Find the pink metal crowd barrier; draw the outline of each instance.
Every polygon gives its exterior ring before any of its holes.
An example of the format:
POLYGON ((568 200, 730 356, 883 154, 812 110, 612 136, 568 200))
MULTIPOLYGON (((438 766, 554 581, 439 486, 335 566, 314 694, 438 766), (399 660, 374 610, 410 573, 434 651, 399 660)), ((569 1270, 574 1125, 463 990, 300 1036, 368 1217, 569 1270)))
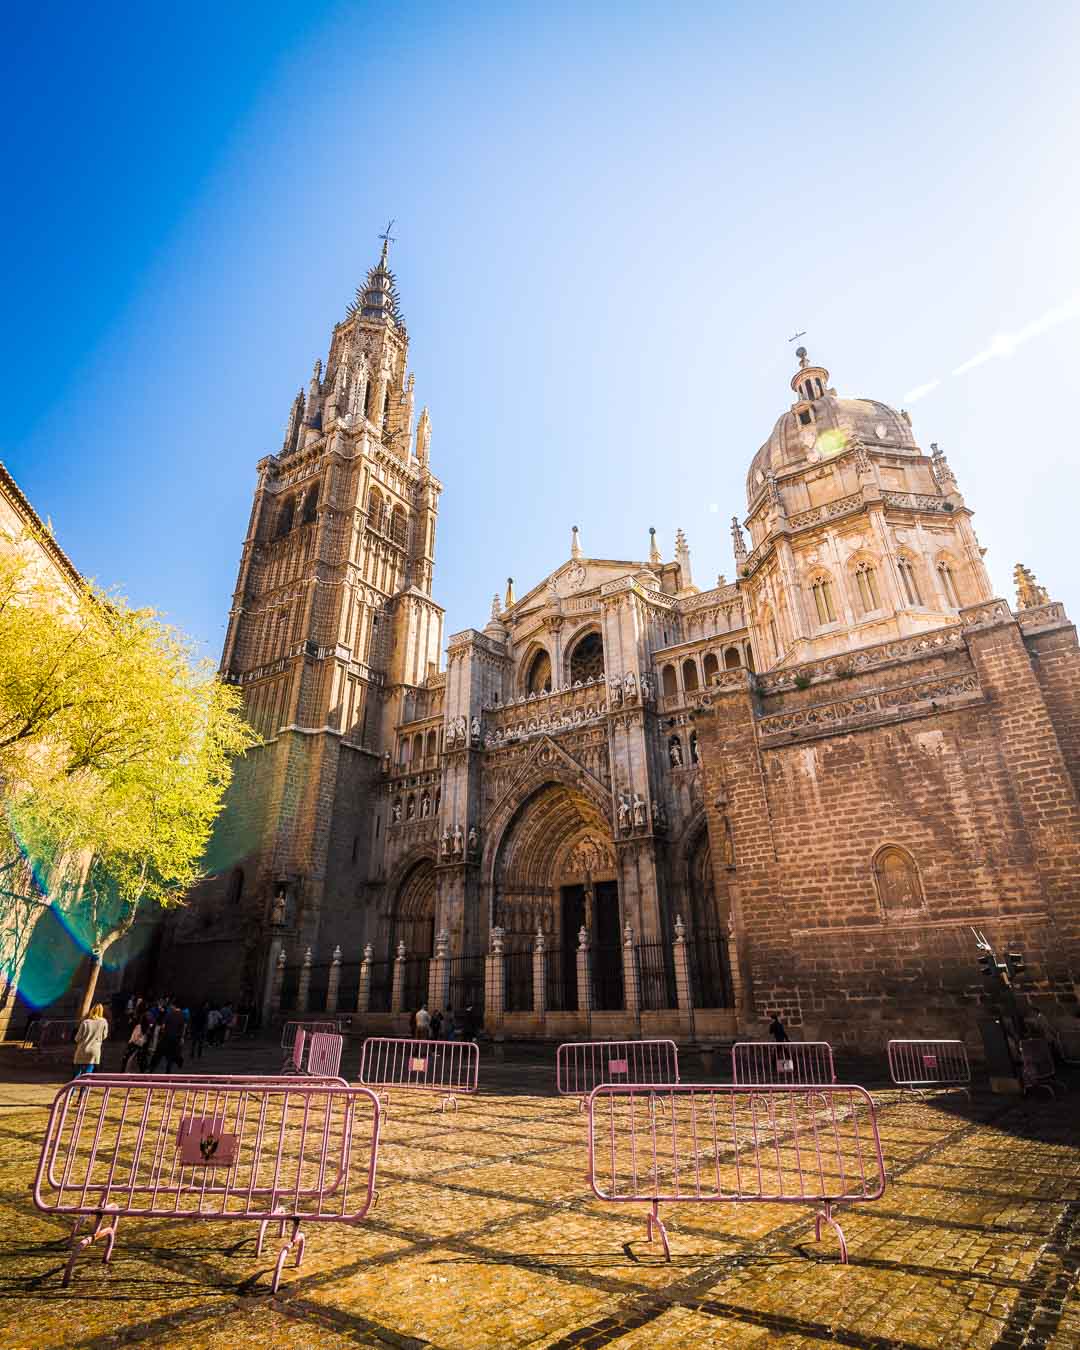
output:
POLYGON ((556 1090, 559 1095, 579 1095, 583 1109, 589 1093, 600 1084, 633 1084, 650 1083, 677 1084, 679 1080, 678 1048, 672 1040, 636 1040, 628 1041, 572 1042, 559 1044, 556 1055, 556 1090))
POLYGON ((342 1035, 329 1032, 309 1032, 302 1026, 296 1033, 291 1052, 287 1054, 282 1065, 282 1074, 292 1074, 321 1077, 336 1077, 339 1071, 344 1039, 342 1035))
POLYGON ((910 1039, 906 1040, 890 1040, 886 1046, 890 1077, 893 1083, 902 1088, 918 1089, 940 1087, 956 1087, 970 1095, 971 1070, 965 1043, 959 1040, 910 1039))
POLYGON ((306 1241, 301 1225, 316 1222, 360 1223, 374 1204, 380 1109, 374 1092, 340 1082, 195 1076, 96 1075, 67 1084, 54 1098, 33 1188, 37 1209, 73 1218, 71 1248, 62 1283, 68 1285, 77 1255, 98 1240, 105 1242, 104 1262, 110 1261, 121 1218, 163 1218, 258 1221, 260 1256, 268 1224, 277 1223, 282 1238, 288 1223, 292 1231, 278 1252, 271 1289, 276 1293, 286 1258, 293 1252, 300 1266, 306 1241), (85 1219, 94 1221, 90 1233, 78 1237, 85 1219))
POLYGON ((339 1019, 314 1020, 305 1019, 295 1019, 284 1022, 282 1030, 281 1049, 290 1053, 299 1030, 303 1029, 309 1035, 315 1032, 326 1032, 341 1034, 342 1027, 339 1019))
POLYGON ((732 1079, 736 1085, 803 1085, 836 1083, 832 1047, 826 1042, 743 1042, 734 1044, 732 1051, 732 1079))
POLYGON ((816 1206, 815 1241, 820 1241, 823 1221, 836 1231, 842 1264, 848 1262, 847 1242, 834 1213, 836 1205, 879 1199, 885 1189, 885 1171, 873 1099, 863 1088, 849 1085, 818 1086, 645 1084, 628 1086, 604 1084, 589 1094, 589 1182, 595 1196, 608 1202, 648 1204, 647 1238, 658 1231, 666 1257, 671 1257, 668 1234, 658 1211, 660 1203, 802 1203, 816 1206))
POLYGON ((453 1105, 456 1110, 458 1095, 474 1095, 478 1087, 479 1051, 475 1042, 422 1039, 368 1038, 363 1045, 360 1074, 360 1083, 379 1092, 388 1110, 391 1091, 426 1092, 441 1095, 441 1110, 453 1105))

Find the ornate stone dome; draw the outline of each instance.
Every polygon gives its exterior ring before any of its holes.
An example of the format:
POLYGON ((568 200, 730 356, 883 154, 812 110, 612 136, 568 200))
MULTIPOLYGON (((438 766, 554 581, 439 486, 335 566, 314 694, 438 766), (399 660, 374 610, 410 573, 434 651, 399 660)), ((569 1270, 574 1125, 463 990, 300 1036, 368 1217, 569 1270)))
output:
POLYGON ((840 398, 828 385, 829 372, 824 368, 810 365, 804 348, 799 348, 800 367, 791 382, 797 400, 777 421, 770 436, 753 458, 746 480, 747 502, 751 504, 768 476, 811 465, 838 453, 856 438, 869 446, 878 445, 889 449, 917 450, 909 422, 900 412, 877 400, 840 398))

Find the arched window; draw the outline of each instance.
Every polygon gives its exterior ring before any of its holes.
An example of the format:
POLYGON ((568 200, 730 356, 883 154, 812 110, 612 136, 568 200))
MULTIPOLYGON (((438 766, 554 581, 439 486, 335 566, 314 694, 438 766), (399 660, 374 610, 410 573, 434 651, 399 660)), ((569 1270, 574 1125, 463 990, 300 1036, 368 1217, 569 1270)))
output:
POLYGON ((855 569, 855 579, 861 607, 863 613, 868 613, 880 609, 880 602, 874 566, 866 562, 860 562, 855 569))
POLYGON ((885 845, 874 855, 872 868, 880 906, 885 916, 908 913, 923 906, 923 893, 917 867, 911 854, 901 847, 894 845, 885 845))
POLYGON ((811 588, 819 625, 822 626, 836 622, 836 613, 833 600, 831 581, 826 576, 820 576, 812 582, 811 588))
POLYGON ((584 682, 589 679, 595 679, 604 674, 604 655, 602 638, 598 632, 592 631, 580 639, 572 650, 570 658, 570 683, 584 682))
POLYGON ((236 867, 230 875, 227 898, 227 903, 232 906, 238 905, 242 899, 245 877, 242 869, 236 867))
POLYGON ((699 687, 698 669, 696 663, 693 659, 686 659, 683 663, 682 668, 683 684, 686 691, 696 691, 699 687))
POLYGON ((383 403, 381 415, 381 427, 384 432, 389 429, 390 395, 390 390, 388 384, 384 392, 383 403))
POLYGON ((960 608, 960 602, 951 565, 946 559, 938 563, 938 570, 941 580, 942 588, 947 602, 951 607, 960 608))
POLYGON ((671 664, 665 664, 662 669, 661 675, 663 694, 666 696, 674 696, 677 692, 677 679, 675 669, 671 664))
POLYGON ((429 758, 435 757, 438 751, 437 740, 437 732, 433 730, 427 734, 426 749, 426 753, 429 758))
POLYGON ((911 561, 907 556, 901 556, 898 560, 897 565, 906 602, 910 605, 921 606, 923 602, 918 583, 918 579, 911 561))
POLYGON ((374 407, 376 392, 376 383, 373 378, 368 380, 365 396, 365 416, 370 420, 374 420, 374 407))
POLYGON ((698 737, 696 731, 692 731, 690 737, 690 752, 691 764, 695 764, 699 763, 698 737))
POLYGON ((381 531, 383 527, 383 499, 377 488, 373 487, 369 490, 368 505, 368 523, 371 528, 381 531))
POLYGON ((276 523, 276 537, 283 537, 289 533, 292 527, 294 514, 294 499, 290 497, 281 504, 276 523))
POLYGON ((412 759, 412 763, 418 763, 422 760, 424 751, 424 735, 418 734, 413 738, 412 759))
POLYGON ((404 766, 408 763, 410 743, 407 737, 403 737, 399 746, 399 765, 404 766))
POLYGON ((752 673, 755 669, 753 654, 750 644, 747 644, 746 649, 746 663, 747 667, 752 673))
POLYGON ((551 668, 550 658, 546 650, 539 650, 534 655, 529 665, 525 683, 525 693, 537 695, 550 692, 552 687, 551 668))
POLYGON ((398 505, 393 508, 390 519, 389 532, 393 541, 402 547, 406 547, 407 541, 408 529, 406 512, 402 506, 398 505))
POLYGON ((730 647, 725 650, 724 657, 724 665, 725 669, 738 669, 741 663, 739 650, 735 647, 730 647))
POLYGON ((715 653, 709 652, 704 657, 703 667, 704 681, 706 685, 710 684, 719 672, 719 663, 715 653))

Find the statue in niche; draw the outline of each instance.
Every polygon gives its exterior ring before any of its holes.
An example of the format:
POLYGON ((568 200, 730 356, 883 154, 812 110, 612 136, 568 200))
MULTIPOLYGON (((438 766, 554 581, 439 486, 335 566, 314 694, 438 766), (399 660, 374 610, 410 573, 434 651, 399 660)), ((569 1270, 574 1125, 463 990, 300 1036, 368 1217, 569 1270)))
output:
POLYGON ((620 832, 627 833, 631 830, 632 812, 629 796, 624 792, 620 794, 618 809, 618 821, 620 832))
POLYGON ((449 828, 444 830, 441 841, 441 852, 444 857, 449 856, 451 851, 451 836, 449 828))
POLYGON ((420 815, 421 819, 425 819, 430 815, 431 803, 430 794, 426 792, 422 795, 420 807, 420 815))
POLYGON ((406 815, 407 820, 412 820, 416 813, 416 805, 415 798, 411 794, 407 800, 406 815))
POLYGON ((461 856, 463 851, 464 843, 464 835, 460 825, 455 825, 452 838, 452 852, 454 856, 461 856))
POLYGON ((651 678, 646 674, 641 677, 640 685, 641 697, 643 702, 648 702, 652 700, 652 685, 651 678))
POLYGON ((677 738, 672 738, 669 748, 669 756, 672 768, 683 768, 683 759, 681 745, 677 738))
POLYGON ((475 825, 470 828, 468 835, 468 850, 470 855, 474 855, 478 852, 479 840, 478 830, 475 825))
POLYGON ((644 829, 647 822, 647 813, 646 804, 643 797, 639 794, 635 792, 633 802, 633 819, 635 828, 640 829, 644 829))
POLYGON ((633 672, 627 672, 624 681, 624 691, 625 697, 628 702, 632 702, 636 700, 637 696, 637 687, 635 677, 633 672))
POLYGON ((383 773, 389 776, 391 769, 391 755, 389 751, 385 751, 383 755, 382 763, 383 773))
POLYGON ((613 683, 610 692, 610 703, 612 708, 617 708, 621 706, 622 698, 622 692, 618 683, 613 683))
POLYGON ((392 812, 392 821, 396 824, 401 822, 402 816, 402 806, 400 798, 393 803, 392 812))
POLYGON ((474 740, 479 740, 481 733, 481 722, 479 716, 474 715, 471 722, 471 735, 474 740))
POLYGON ((666 829, 667 823, 666 812, 662 803, 658 800, 654 800, 652 804, 652 813, 653 825, 655 829, 660 830, 666 829))

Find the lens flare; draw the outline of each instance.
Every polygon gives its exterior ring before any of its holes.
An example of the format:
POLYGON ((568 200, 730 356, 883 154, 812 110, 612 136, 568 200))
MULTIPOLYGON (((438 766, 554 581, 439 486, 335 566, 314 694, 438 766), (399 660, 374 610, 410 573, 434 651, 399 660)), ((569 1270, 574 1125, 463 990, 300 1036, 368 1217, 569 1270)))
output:
POLYGON ((837 455, 845 449, 848 443, 847 433, 842 428, 830 428, 820 432, 816 441, 816 446, 819 456, 823 459, 837 455))

